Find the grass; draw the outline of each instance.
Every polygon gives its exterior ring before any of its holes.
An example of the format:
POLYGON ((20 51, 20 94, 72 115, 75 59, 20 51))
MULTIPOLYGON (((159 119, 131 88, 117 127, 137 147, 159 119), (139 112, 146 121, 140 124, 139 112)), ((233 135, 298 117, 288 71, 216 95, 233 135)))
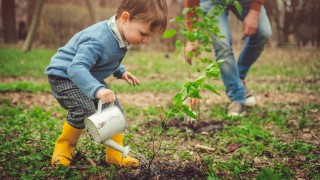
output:
POLYGON ((28 53, 24 53, 19 50, 15 49, 11 49, 1 48, 0 51, 0 65, 1 63, 0 70, 0 75, 6 77, 10 77, 29 76, 37 78, 45 76, 44 75, 44 67, 49 64, 48 63, 51 57, 54 53, 54 51, 50 50, 34 50, 28 53))
MULTIPOLYGON (((178 125, 171 124, 164 137, 160 151, 154 163, 154 168, 163 166, 173 169, 187 169, 186 172, 190 172, 190 165, 200 163, 198 170, 203 166, 206 172, 201 176, 190 173, 185 174, 188 178, 251 179, 293 179, 297 178, 316 179, 320 178, 320 154, 319 150, 320 126, 320 104, 318 100, 320 87, 318 70, 320 66, 319 51, 294 51, 286 49, 267 49, 260 60, 253 66, 249 81, 252 88, 262 99, 264 103, 256 107, 247 109, 247 115, 242 118, 229 118, 225 113, 227 103, 221 101, 221 97, 211 104, 204 103, 205 99, 201 105, 201 120, 192 123, 208 123, 205 127, 219 124, 220 128, 200 133, 194 131, 188 126, 184 126, 182 118, 176 118, 169 121, 178 125), (213 152, 191 148, 195 143, 216 148, 213 152), (308 97, 299 101, 284 98, 289 94, 294 94, 287 97, 308 97), (277 101, 278 97, 283 100, 277 101)), ((62 125, 67 112, 56 104, 46 107, 41 104, 30 106, 15 102, 9 97, 1 97, 0 109, 0 179, 52 179, 56 178, 85 179, 106 179, 135 177, 133 170, 108 165, 104 163, 104 146, 93 142, 85 131, 77 145, 77 157, 73 168, 65 168, 51 169, 50 164, 50 159, 56 139, 61 131, 62 125), (97 167, 89 166, 88 157, 97 163, 97 167)), ((127 68, 141 80, 141 86, 135 87, 128 87, 125 83, 112 78, 106 79, 114 91, 125 94, 143 98, 145 92, 157 94, 177 92, 181 84, 188 79, 191 68, 188 69, 180 55, 151 52, 142 52, 134 51, 129 53, 124 62, 127 68)), ((3 81, 0 85, 0 94, 26 92, 39 95, 49 93, 50 89, 46 81, 44 70, 54 52, 50 50, 34 50, 26 54, 14 49, 0 49, 0 77, 3 81)), ((153 154, 152 147, 159 147, 159 142, 160 135, 152 136, 160 117, 158 108, 156 104, 148 103, 141 106, 128 102, 124 102, 123 106, 129 126, 125 138, 125 144, 130 145, 132 155, 138 157, 145 166, 153 154), (156 139, 154 145, 152 139, 156 139)), ((214 81, 214 83, 223 94, 224 88, 220 81, 214 81)), ((154 171, 161 177, 166 174, 159 169, 154 171)), ((162 108, 166 109, 172 104, 168 103, 162 108)), ((215 98, 215 94, 205 98, 215 98)), ((144 173, 143 166, 139 172, 144 173)))
POLYGON ((33 93, 40 92, 50 92, 50 86, 46 83, 47 84, 41 83, 42 84, 25 81, 22 81, 22 82, 3 83, 0 84, 0 92, 29 92, 33 93))

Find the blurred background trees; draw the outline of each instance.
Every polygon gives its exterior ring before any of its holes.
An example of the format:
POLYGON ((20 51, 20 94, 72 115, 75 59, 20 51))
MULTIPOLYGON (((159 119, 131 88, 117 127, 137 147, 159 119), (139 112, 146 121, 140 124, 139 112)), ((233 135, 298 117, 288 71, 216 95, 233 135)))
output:
POLYGON ((320 8, 318 0, 277 0, 269 1, 271 0, 266 0, 265 5, 269 16, 273 26, 274 26, 273 30, 277 35, 277 40, 278 45, 286 45, 290 43, 290 37, 294 38, 293 42, 299 46, 305 46, 308 44, 319 47, 320 39, 320 24, 318 19, 320 16, 320 8))
MULTIPOLYGON (((0 0, 1 13, 0 26, 0 45, 9 44, 22 46, 27 37, 28 32, 32 29, 32 20, 35 16, 39 15, 39 20, 33 40, 35 46, 47 48, 57 48, 65 44, 69 39, 73 35, 78 31, 96 22, 109 18, 114 15, 121 0, 42 0, 42 12, 37 14, 36 11, 37 0, 0 0)), ((320 47, 320 24, 318 21, 320 7, 318 0, 266 0, 265 4, 273 29, 273 36, 269 46, 305 46, 320 47)), ((153 40, 152 45, 143 48, 157 48, 157 50, 174 50, 174 39, 162 40, 160 37, 153 40)), ((169 8, 169 19, 181 14, 183 7, 184 0, 167 0, 169 8)), ((242 28, 242 24, 236 20, 234 16, 230 14, 231 24, 230 23, 234 36, 234 44, 242 44, 241 38, 242 28)), ((178 29, 177 25, 169 22, 168 29, 178 29)))
POLYGON ((11 0, 2 0, 2 6, 1 10, 2 22, 4 28, 2 28, 4 42, 7 43, 15 43, 17 39, 16 34, 16 25, 15 6, 15 2, 11 0))

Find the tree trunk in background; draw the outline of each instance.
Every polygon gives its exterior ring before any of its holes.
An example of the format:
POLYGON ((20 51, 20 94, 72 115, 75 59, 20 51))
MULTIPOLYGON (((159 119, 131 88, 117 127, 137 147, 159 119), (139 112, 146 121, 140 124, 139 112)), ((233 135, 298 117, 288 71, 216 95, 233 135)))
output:
POLYGON ((16 43, 17 39, 15 13, 15 1, 13 0, 2 0, 2 12, 3 30, 4 42, 7 43, 16 43))
POLYGON ((271 25, 273 25, 276 27, 272 30, 275 30, 275 32, 273 32, 273 36, 276 35, 277 39, 276 38, 277 44, 277 45, 281 45, 282 43, 283 36, 282 35, 282 25, 280 15, 281 17, 284 15, 283 11, 280 6, 279 1, 275 0, 276 1, 267 1, 269 0, 265 1, 264 5, 266 9, 271 25))
POLYGON ((40 20, 42 5, 43 7, 43 1, 41 0, 37 0, 36 4, 36 8, 35 13, 32 19, 31 25, 28 32, 27 38, 24 43, 22 50, 24 52, 30 51, 32 46, 32 44, 34 37, 35 34, 40 20))
POLYGON ((34 15, 35 11, 36 4, 36 0, 28 0, 28 3, 27 8, 28 6, 27 14, 27 18, 26 22, 27 28, 28 30, 31 25, 32 19, 34 15))
POLYGON ((93 23, 95 23, 97 19, 96 18, 95 10, 93 5, 91 1, 92 0, 85 0, 87 8, 88 9, 92 24, 93 23))
POLYGON ((104 0, 100 0, 99 5, 101 7, 106 7, 106 1, 104 0))
POLYGON ((313 15, 312 18, 312 23, 310 24, 315 25, 316 25, 315 30, 315 37, 316 45, 319 49, 320 45, 320 26, 319 19, 318 19, 320 15, 319 8, 320 8, 320 4, 319 4, 318 0, 313 0, 312 2, 314 6, 313 5, 313 10, 311 14, 313 15))
POLYGON ((318 23, 317 32, 317 47, 320 48, 320 26, 318 23))

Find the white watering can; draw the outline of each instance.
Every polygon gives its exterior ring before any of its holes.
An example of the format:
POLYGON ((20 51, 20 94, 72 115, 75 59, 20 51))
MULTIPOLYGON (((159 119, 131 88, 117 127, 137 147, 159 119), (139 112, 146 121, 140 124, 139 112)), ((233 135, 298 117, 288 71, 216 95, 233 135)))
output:
POLYGON ((90 116, 84 120, 85 127, 87 128, 90 135, 93 140, 98 143, 102 143, 102 142, 108 146, 120 152, 121 152, 123 157, 126 157, 129 151, 129 146, 124 146, 126 147, 121 146, 117 143, 111 139, 111 138, 117 134, 124 132, 126 129, 126 121, 124 116, 120 109, 112 103, 106 108, 102 111, 102 103, 99 99, 98 105, 98 109, 96 113, 90 116))

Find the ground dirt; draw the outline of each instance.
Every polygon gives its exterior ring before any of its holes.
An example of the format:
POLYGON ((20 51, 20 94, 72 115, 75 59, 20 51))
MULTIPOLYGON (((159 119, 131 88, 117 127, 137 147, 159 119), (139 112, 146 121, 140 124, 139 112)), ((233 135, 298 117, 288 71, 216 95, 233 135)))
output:
MULTIPOLYGON (((208 170, 201 161, 201 158, 195 154, 193 161, 177 162, 171 158, 163 158, 167 161, 162 161, 155 159, 150 170, 147 162, 142 159, 140 168, 118 173, 115 179, 150 179, 151 176, 154 179, 206 179, 208 170)), ((301 102, 308 103, 312 103, 319 102, 320 97, 320 93, 292 92, 274 92, 272 93, 257 93, 255 94, 258 100, 258 107, 264 108, 268 103, 277 104, 285 104, 291 108, 299 108, 302 106, 301 102)), ((160 93, 140 92, 138 93, 118 93, 117 95, 120 101, 123 106, 129 105, 136 106, 140 108, 144 108, 156 105, 165 106, 171 103, 174 93, 172 92, 160 93)), ((10 101, 14 104, 20 104, 30 107, 39 106, 44 108, 48 108, 59 104, 50 93, 37 93, 15 92, 1 92, 0 97, 1 102, 5 99, 10 101)), ((173 120, 167 125, 180 129, 182 132, 190 129, 196 133, 202 133, 220 131, 223 127, 225 122, 211 120, 203 121, 199 123, 186 123, 185 121, 177 120, 173 120)), ((201 106, 211 106, 215 104, 227 104, 229 99, 224 95, 218 96, 207 93, 203 93, 204 100, 201 100, 201 106)), ((311 139, 320 140, 320 133, 305 129, 295 135, 283 135, 282 139, 292 139, 299 138, 304 140, 307 142, 311 139)), ((227 148, 231 153, 240 147, 236 144, 231 144, 227 148)), ((320 122, 320 114, 318 113, 312 117, 318 125, 320 122)), ((257 158, 254 163, 258 166, 265 165, 257 158)), ((293 126, 297 123, 294 119, 288 122, 293 126)), ((1 79, 5 82, 10 82, 17 79, 1 79)), ((254 178, 255 174, 246 174, 247 178, 251 177, 254 178)), ((103 166, 108 167, 108 164, 100 164, 103 166)), ((268 128, 274 128, 271 123, 268 128)), ((314 145, 319 143, 313 141, 314 145)), ((297 158, 305 159, 305 157, 299 157, 297 158)), ((236 125, 237 122, 230 122, 236 125)), ((87 177, 95 179, 96 177, 87 177)), ((107 177, 99 177, 103 179, 107 177)), ((297 169, 297 175, 299 170, 297 169)), ((224 94, 224 92, 219 93, 224 94)))
MULTIPOLYGON (((122 93, 116 94, 122 105, 133 105, 141 108, 145 108, 149 106, 156 105, 167 105, 168 103, 172 103, 172 101, 174 94, 169 92, 163 93, 140 92, 138 93, 129 93, 131 94, 122 93)), ((275 104, 280 103, 294 104, 302 102, 307 103, 318 102, 320 98, 320 93, 299 93, 301 92, 286 93, 280 92, 282 93, 276 93, 268 94, 270 93, 258 94, 254 94, 258 100, 258 107, 264 107, 266 104, 266 102, 271 102, 275 104)), ((44 108, 49 107, 53 105, 58 105, 58 103, 50 93, 38 93, 16 92, 4 92, 0 94, 1 95, 0 99, 9 99, 12 103, 17 104, 25 105, 29 107, 39 106, 44 108)), ((222 103, 227 103, 228 99, 224 95, 220 96, 216 96, 209 93, 204 93, 205 100, 202 100, 201 104, 205 106, 210 105, 222 103)), ((220 92, 221 94, 224 92, 220 92)))

